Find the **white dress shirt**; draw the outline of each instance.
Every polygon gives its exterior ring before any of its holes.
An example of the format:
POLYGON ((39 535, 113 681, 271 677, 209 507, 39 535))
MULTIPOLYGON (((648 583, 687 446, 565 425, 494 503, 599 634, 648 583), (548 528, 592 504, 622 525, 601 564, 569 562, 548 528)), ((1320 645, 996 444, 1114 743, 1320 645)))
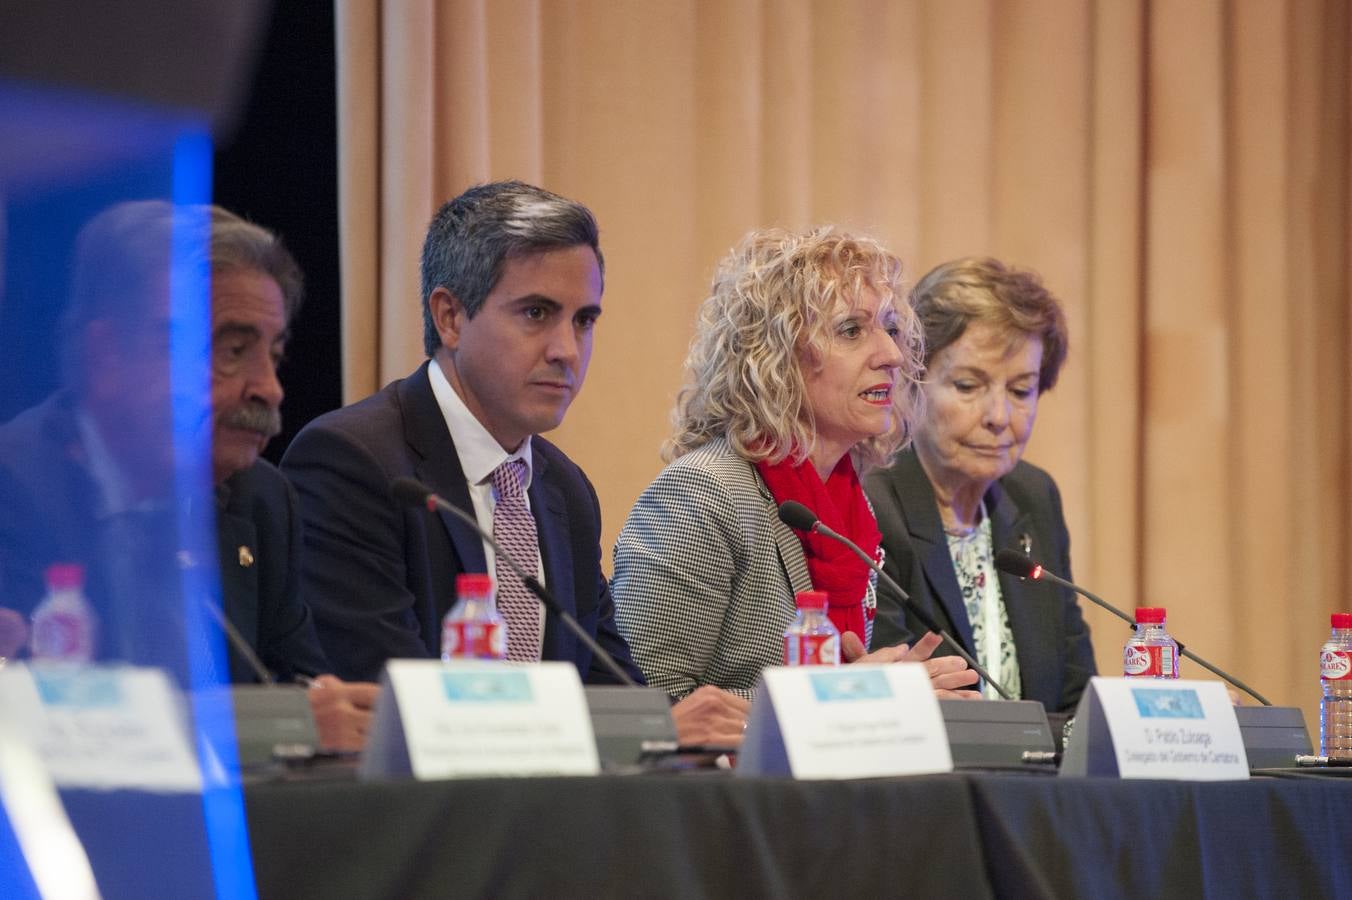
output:
MULTIPOLYGON (((492 483, 492 472, 510 459, 519 459, 525 464, 526 476, 522 491, 528 492, 533 476, 531 441, 529 437, 513 452, 506 451, 471 412, 449 382, 437 361, 433 359, 429 365, 429 379, 435 397, 453 441, 465 478, 476 518, 481 528, 491 534, 493 526, 493 513, 497 499, 492 483)), ((495 573, 496 554, 488 542, 483 542, 487 572, 495 573)), ((541 552, 536 576, 544 585, 543 556, 541 552)), ((539 633, 543 642, 545 609, 541 604, 539 633)), ((525 500, 529 509, 530 498, 527 492, 525 500)))

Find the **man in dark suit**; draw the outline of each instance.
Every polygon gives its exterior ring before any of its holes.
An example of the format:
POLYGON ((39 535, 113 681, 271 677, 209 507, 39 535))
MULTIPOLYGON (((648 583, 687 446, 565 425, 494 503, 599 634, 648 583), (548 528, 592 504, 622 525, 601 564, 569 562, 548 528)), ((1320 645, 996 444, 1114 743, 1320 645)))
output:
MULTIPOLYGON (((636 681, 642 680, 614 623, 612 598, 601 567, 599 505, 589 480, 562 451, 537 435, 558 426, 585 377, 603 290, 603 262, 595 219, 583 205, 516 181, 474 187, 443 206, 430 224, 421 260, 426 364, 363 401, 314 420, 292 441, 282 465, 299 492, 306 533, 305 578, 322 642, 338 673, 348 678, 375 679, 388 658, 439 656, 441 621, 455 599, 455 576, 463 572, 493 572, 507 623, 509 658, 572 661, 586 683, 612 683, 615 677, 560 623, 545 611, 478 535, 453 517, 399 506, 389 493, 392 480, 412 476, 477 518, 486 531, 501 529, 499 541, 524 548, 526 569, 536 571, 562 606, 570 611, 636 681), (515 496, 524 491, 525 516, 518 516, 515 496)), ((696 694, 674 710, 681 739, 691 742, 739 741, 747 703, 712 688, 696 694)))
MULTIPOLYGON (((263 448, 281 429, 280 406, 284 394, 276 373, 302 292, 301 270, 276 236, 219 208, 213 208, 210 248, 212 275, 211 354, 212 459, 217 501, 217 530, 222 588, 227 614, 262 652, 264 663, 279 673, 312 676, 331 671, 316 638, 303 587, 301 522, 295 492, 277 469, 258 456, 263 448)), ((334 749, 358 750, 363 743, 378 690, 373 683, 345 682, 328 673, 310 680, 309 700, 323 744, 334 749)))
MULTIPOLYGON (((168 270, 174 218, 208 213, 205 209, 177 210, 163 202, 149 201, 115 206, 95 217, 81 232, 62 342, 65 388, 0 429, 0 576, 5 602, 28 614, 43 595, 42 573, 51 562, 76 562, 85 567, 87 593, 99 618, 98 657, 164 667, 188 681, 181 595, 199 556, 182 543, 183 512, 174 499, 168 329, 171 325, 168 270)), ((210 213, 211 317, 211 447, 223 615, 271 673, 284 679, 307 679, 329 670, 299 586, 300 525, 294 492, 276 468, 258 458, 259 451, 280 428, 281 387, 275 372, 302 289, 300 270, 275 235, 216 207, 210 213)), ((325 746, 357 750, 369 720, 376 686, 345 683, 325 674, 309 695, 325 746)), ((228 678, 236 683, 257 680, 253 664, 230 645, 228 678)))

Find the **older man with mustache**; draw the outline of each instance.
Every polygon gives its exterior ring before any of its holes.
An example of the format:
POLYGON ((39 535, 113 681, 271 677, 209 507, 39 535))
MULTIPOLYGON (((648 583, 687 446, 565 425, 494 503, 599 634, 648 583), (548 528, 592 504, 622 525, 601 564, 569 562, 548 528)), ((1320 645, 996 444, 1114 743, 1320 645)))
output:
MULTIPOLYGON (((177 220, 208 211, 177 209, 159 200, 114 205, 89 221, 77 241, 71 296, 61 336, 63 388, 0 428, 0 605, 30 613, 43 594, 42 571, 53 562, 79 563, 85 570, 88 594, 99 617, 96 658, 163 667, 185 682, 189 657, 181 611, 181 566, 193 564, 192 555, 177 551, 182 510, 175 500, 170 411, 174 402, 168 363, 172 319, 169 298, 171 237, 177 220)), ((299 584, 300 523, 294 492, 277 469, 258 457, 263 447, 279 431, 282 390, 276 371, 302 291, 301 271, 275 235, 215 206, 210 213, 212 463, 223 613, 272 675, 316 684, 309 694, 323 744, 334 749, 358 749, 364 737, 377 687, 345 683, 331 676, 299 584)), ((24 644, 23 620, 10 611, 0 614, 0 657, 12 655, 24 644)), ((234 682, 255 680, 254 667, 232 646, 227 677, 234 682)))
MULTIPOLYGON (((295 493, 280 472, 258 454, 280 432, 283 391, 277 372, 302 291, 301 270, 273 234, 218 207, 212 208, 210 251, 212 275, 211 356, 212 461, 217 501, 217 524, 223 594, 228 614, 256 627, 245 638, 255 644, 269 667, 303 679, 330 670, 314 634, 312 619, 302 597, 300 520, 295 493), (258 618, 250 622, 244 612, 257 609, 258 618)), ((311 680, 310 700, 324 745, 338 749, 359 749, 363 743, 378 689, 374 684, 344 682, 329 673, 311 680)))

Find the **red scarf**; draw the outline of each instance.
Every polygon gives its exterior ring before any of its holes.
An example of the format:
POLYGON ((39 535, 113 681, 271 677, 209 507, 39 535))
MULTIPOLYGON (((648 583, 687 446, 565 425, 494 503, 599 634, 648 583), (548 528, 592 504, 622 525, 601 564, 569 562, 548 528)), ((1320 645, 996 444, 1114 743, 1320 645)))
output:
MULTIPOLYGON (((811 509, 827 527, 849 538, 873 558, 877 558, 881 537, 875 518, 869 507, 850 458, 847 453, 823 483, 810 461, 794 466, 789 457, 777 464, 757 463, 757 468, 777 504, 793 499, 811 509)), ((841 632, 853 631, 867 646, 863 600, 868 585, 870 569, 850 550, 838 542, 817 534, 798 531, 797 535, 801 541, 813 587, 829 595, 828 617, 841 632)), ((870 619, 875 611, 869 608, 867 615, 870 619)))

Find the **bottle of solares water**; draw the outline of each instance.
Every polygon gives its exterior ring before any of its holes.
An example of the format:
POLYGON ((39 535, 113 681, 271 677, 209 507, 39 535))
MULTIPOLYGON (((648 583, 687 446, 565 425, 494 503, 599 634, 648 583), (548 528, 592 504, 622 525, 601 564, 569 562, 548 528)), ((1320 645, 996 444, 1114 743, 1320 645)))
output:
POLYGON ((838 665, 840 661, 840 633, 827 616, 828 594, 820 591, 804 591, 796 594, 797 615, 785 631, 784 640, 785 649, 784 660, 786 666, 815 665, 838 665))
POLYGON ((1135 631, 1126 643, 1124 650, 1124 676, 1178 679, 1178 645, 1165 629, 1166 609, 1162 607, 1137 607, 1135 631))
POLYGON ((59 563, 48 566, 44 574, 48 593, 32 614, 31 655, 34 660, 87 663, 95 659, 97 622, 93 608, 84 593, 84 568, 77 564, 59 563))
POLYGON ((1320 723, 1320 755, 1337 759, 1352 759, 1352 613, 1334 613, 1331 617, 1331 637, 1321 648, 1320 657, 1322 697, 1320 723))
POLYGON ((443 660, 460 659, 505 660, 507 650, 507 626, 496 608, 493 581, 487 574, 469 573, 457 575, 456 583, 457 601, 444 618, 442 624, 441 655, 443 660))

